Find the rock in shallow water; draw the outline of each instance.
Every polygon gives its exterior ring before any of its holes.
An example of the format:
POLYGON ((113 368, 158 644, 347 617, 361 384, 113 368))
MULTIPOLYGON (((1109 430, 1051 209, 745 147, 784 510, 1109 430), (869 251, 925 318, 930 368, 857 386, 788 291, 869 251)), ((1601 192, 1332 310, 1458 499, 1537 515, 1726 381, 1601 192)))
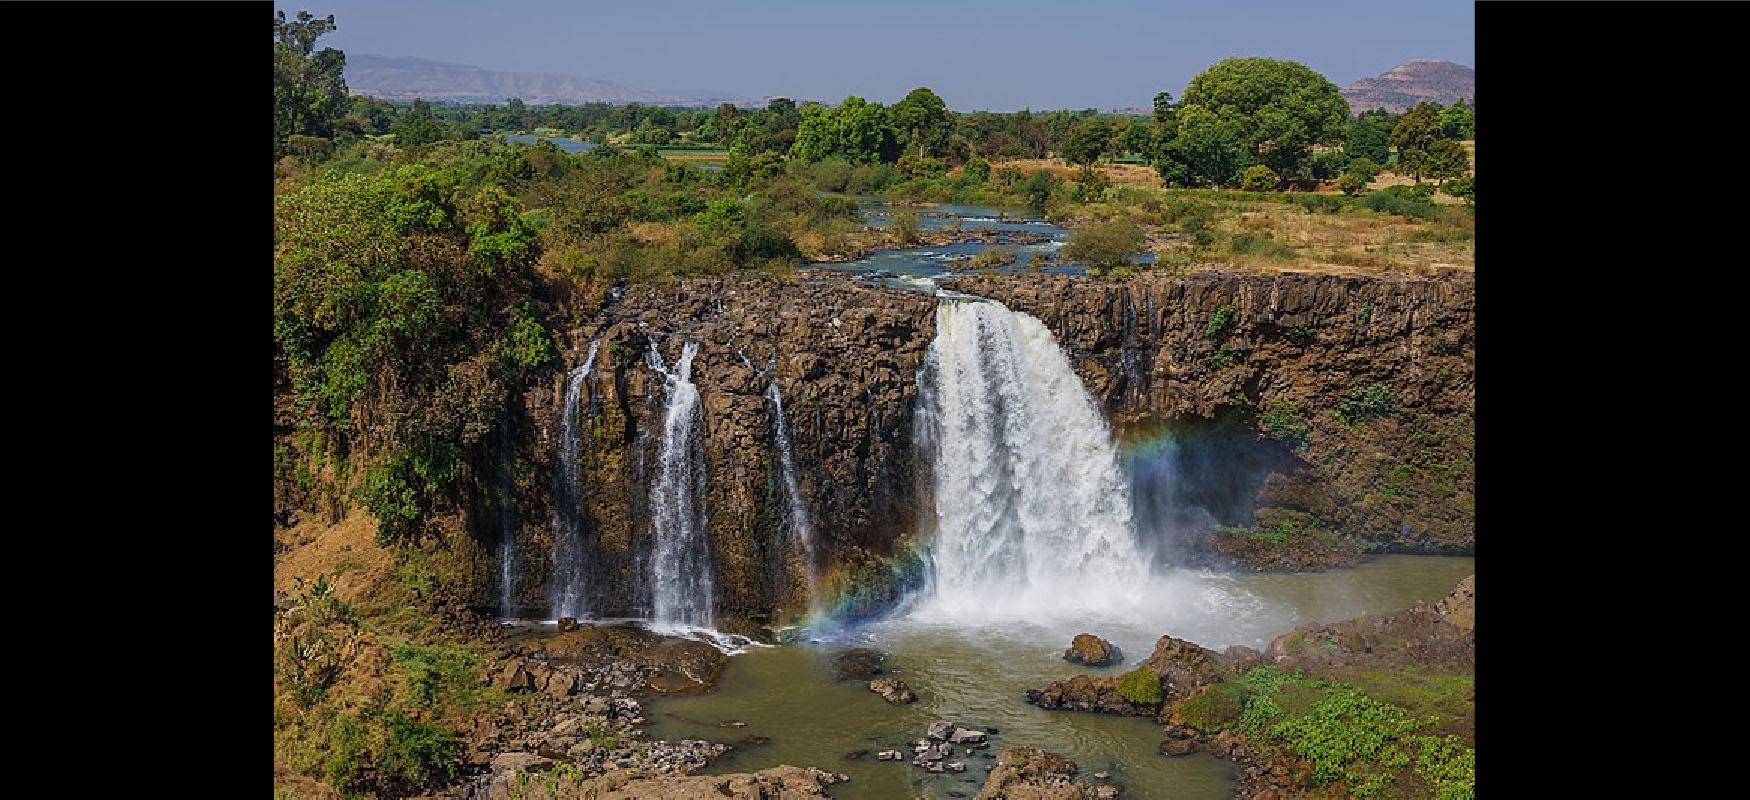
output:
POLYGON ((913 703, 917 701, 918 697, 902 680, 891 678, 879 678, 869 682, 868 689, 884 698, 888 703, 896 705, 913 703))
POLYGON ((1063 654, 1064 659, 1073 663, 1091 666, 1105 666, 1121 662, 1122 656, 1121 649, 1094 634, 1082 633, 1074 637, 1070 646, 1063 654))

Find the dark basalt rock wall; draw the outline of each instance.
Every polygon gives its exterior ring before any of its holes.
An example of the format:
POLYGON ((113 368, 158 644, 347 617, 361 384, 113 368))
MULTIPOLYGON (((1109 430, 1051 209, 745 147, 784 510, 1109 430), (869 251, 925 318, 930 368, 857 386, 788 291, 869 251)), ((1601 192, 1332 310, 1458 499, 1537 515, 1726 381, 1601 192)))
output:
MULTIPOLYGON (((1467 552, 1473 548, 1474 283, 1471 276, 1348 276, 1217 271, 1180 276, 1148 274, 1120 280, 1058 276, 967 276, 952 286, 1037 316, 1055 333, 1090 391, 1126 438, 1177 434, 1198 462, 1175 477, 1191 501, 1212 508, 1211 520, 1266 535, 1208 534, 1191 548, 1240 565, 1277 569, 1322 568, 1380 550, 1467 552)), ((664 403, 662 375, 645 364, 652 340, 672 369, 686 340, 700 342, 692 377, 700 391, 706 508, 721 627, 744 627, 791 618, 806 607, 802 556, 787 534, 786 504, 767 390, 768 371, 779 383, 802 487, 816 531, 827 595, 838 596, 852 584, 874 597, 902 571, 895 567, 929 500, 927 469, 911 448, 917 372, 934 333, 933 297, 805 276, 800 282, 699 279, 633 287, 597 307, 575 311, 579 327, 561 334, 562 363, 513 410, 513 490, 523 575, 516 603, 532 611, 545 609, 554 512, 552 498, 565 374, 599 341, 596 365, 585 386, 579 523, 590 552, 590 608, 601 617, 649 613, 643 557, 649 550, 649 491, 659 455, 664 403)), ((496 510, 472 514, 483 540, 495 538, 496 510)), ((496 586, 482 585, 479 602, 490 606, 496 586)))
POLYGON ((583 316, 582 324, 562 340, 564 366, 554 369, 550 385, 531 389, 524 397, 516 446, 516 497, 525 576, 517 604, 543 609, 553 530, 552 496, 566 371, 584 361, 591 341, 599 341, 595 367, 585 382, 579 496, 583 498, 580 525, 589 553, 591 612, 605 617, 648 613, 642 558, 649 550, 649 494, 660 452, 665 401, 662 375, 645 362, 652 341, 673 370, 686 340, 700 343, 691 376, 700 391, 701 449, 706 468, 705 515, 712 545, 717 612, 722 627, 745 627, 802 610, 807 605, 802 554, 788 535, 787 506, 767 387, 773 377, 779 384, 797 471, 819 544, 822 572, 837 574, 892 555, 896 544, 913 529, 918 515, 917 470, 911 447, 917 369, 933 335, 934 300, 924 295, 858 286, 842 280, 800 282, 693 279, 670 284, 636 286, 583 316))

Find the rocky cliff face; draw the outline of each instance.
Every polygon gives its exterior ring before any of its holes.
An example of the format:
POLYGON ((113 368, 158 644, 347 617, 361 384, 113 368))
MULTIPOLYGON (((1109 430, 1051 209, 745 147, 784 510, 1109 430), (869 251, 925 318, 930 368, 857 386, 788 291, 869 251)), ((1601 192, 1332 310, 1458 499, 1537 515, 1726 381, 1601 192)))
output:
MULTIPOLYGON (((663 376, 645 363, 652 342, 672 369, 686 340, 700 344, 691 374, 700 394, 705 493, 701 500, 710 537, 718 618, 730 629, 797 613, 806 607, 806 569, 789 529, 768 384, 777 381, 792 443, 795 466, 820 545, 821 570, 829 579, 889 557, 917 520, 917 468, 910 448, 917 368, 933 334, 934 301, 926 296, 857 286, 845 281, 762 282, 703 279, 634 287, 590 313, 564 346, 565 364, 554 371, 551 385, 530 390, 518 412, 514 475, 519 551, 527 577, 517 595, 519 605, 543 609, 554 529, 552 499, 566 371, 584 361, 591 341, 598 342, 595 367, 584 383, 579 486, 580 526, 589 556, 588 608, 603 616, 648 614, 647 582, 641 577, 650 537, 649 494, 660 452, 665 399, 663 376)), ((498 517, 484 513, 489 528, 498 517)))
POLYGON ((1356 276, 1216 271, 1177 276, 1151 273, 1120 280, 1050 276, 971 276, 954 281, 953 288, 997 300, 1038 317, 1054 332, 1093 395, 1129 443, 1168 439, 1178 446, 1174 480, 1184 487, 1176 501, 1206 508, 1225 532, 1189 547, 1266 568, 1315 568, 1351 559, 1365 548, 1464 552, 1473 549, 1474 279, 1470 274, 1356 276), (1221 497, 1220 487, 1239 488, 1241 497, 1221 497))
MULTIPOLYGON (((1469 551, 1474 545, 1472 494, 1474 286, 1469 275, 1369 277, 1207 271, 1183 276, 1150 274, 1119 280, 1056 276, 970 276, 954 287, 1035 315, 1050 327, 1128 447, 1167 440, 1175 462, 1163 472, 1184 525, 1173 530, 1184 564, 1202 558, 1267 568, 1298 569, 1344 563, 1369 550, 1469 551)), ((704 497, 720 627, 741 628, 791 618, 806 608, 806 566, 789 528, 768 385, 775 378, 782 396, 797 472, 817 536, 824 596, 838 596, 850 584, 894 594, 892 565, 915 533, 928 490, 928 468, 911 449, 917 370, 934 334, 935 300, 924 295, 806 277, 802 282, 698 280, 637 287, 577 315, 583 322, 563 340, 564 362, 512 412, 512 492, 523 575, 515 602, 532 611, 545 610, 554 530, 553 500, 565 375, 597 343, 597 358, 582 393, 578 525, 588 552, 588 609, 600 616, 649 614, 650 488, 661 453, 664 377, 645 363, 652 342, 671 369, 686 341, 700 343, 692 374, 700 394, 704 497)), ((483 543, 500 536, 494 498, 487 498, 471 517, 483 543)), ((489 605, 495 585, 483 579, 480 602, 489 605)))

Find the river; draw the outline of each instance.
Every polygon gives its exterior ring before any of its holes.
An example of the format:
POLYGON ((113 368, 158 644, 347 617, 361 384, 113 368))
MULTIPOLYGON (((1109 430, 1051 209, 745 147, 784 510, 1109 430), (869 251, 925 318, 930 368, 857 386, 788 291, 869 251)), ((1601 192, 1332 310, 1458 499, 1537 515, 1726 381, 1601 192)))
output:
POLYGON ((1105 770, 1127 786, 1126 798, 1227 798, 1234 784, 1226 761, 1202 754, 1171 758, 1156 754, 1162 731, 1151 719, 1044 710, 1026 704, 1023 691, 1082 672, 1115 676, 1129 667, 1083 668, 1060 659, 1074 633, 1094 632, 1122 648, 1127 666, 1147 658, 1157 637, 1168 633, 1218 650, 1237 643, 1258 648, 1300 623, 1336 621, 1440 599, 1474 569, 1474 557, 1383 555, 1346 569, 1300 574, 1228 574, 1170 570, 1154 591, 1158 612, 1142 616, 1081 617, 970 625, 932 619, 923 611, 779 647, 757 647, 732 658, 715 690, 696 696, 654 700, 647 704, 651 736, 668 739, 699 738, 729 743, 737 747, 705 772, 742 772, 783 764, 817 767, 849 774, 853 780, 833 789, 834 797, 848 799, 969 797, 977 792, 997 751, 1012 746, 1035 746, 1070 756, 1086 774, 1105 770), (936 719, 998 728, 990 749, 970 757, 964 774, 931 774, 910 765, 910 744, 936 719), (857 680, 835 681, 836 656, 849 647, 875 647, 889 654, 886 668, 920 695, 916 704, 892 707, 857 680), (908 758, 898 763, 875 761, 876 751, 899 748, 908 758))

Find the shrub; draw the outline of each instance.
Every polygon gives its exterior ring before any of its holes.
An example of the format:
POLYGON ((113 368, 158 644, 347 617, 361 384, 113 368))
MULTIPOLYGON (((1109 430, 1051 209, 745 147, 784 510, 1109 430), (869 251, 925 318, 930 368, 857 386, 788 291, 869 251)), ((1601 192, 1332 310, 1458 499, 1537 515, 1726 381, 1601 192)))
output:
POLYGON ((1226 336, 1231 331, 1235 324, 1234 320, 1236 312, 1232 305, 1224 304, 1216 310, 1207 324, 1205 330, 1206 337, 1213 339, 1220 339, 1226 336))
POLYGON ((991 166, 989 162, 981 158, 974 157, 965 163, 962 174, 975 183, 983 183, 988 179, 991 173, 991 166))
POLYGON ((1085 262, 1096 267, 1109 267, 1120 266, 1128 262, 1130 256, 1142 250, 1146 243, 1146 236, 1141 227, 1131 222, 1112 221, 1108 222, 1095 222, 1077 229, 1073 232, 1070 241, 1063 249, 1064 256, 1073 260, 1085 262))
POLYGON ((1337 182, 1338 188, 1347 196, 1356 197, 1366 190, 1369 180, 1363 173, 1351 171, 1342 175, 1337 182))
POLYGON ((1261 164, 1249 167, 1240 174, 1240 187, 1247 191, 1273 191, 1280 185, 1280 179, 1276 172, 1261 164))
POLYGON ((1466 176, 1446 181, 1441 187, 1441 191, 1451 196, 1462 199, 1468 204, 1474 204, 1474 177, 1466 176))
POLYGON ((1264 414, 1260 416, 1260 421, 1265 430, 1273 437, 1294 447, 1304 445, 1310 435, 1311 427, 1301 415, 1295 404, 1290 401, 1279 400, 1269 403, 1264 414))
POLYGON ((895 208, 891 211, 889 229, 900 244, 910 244, 917 239, 919 223, 919 218, 916 212, 908 208, 895 208))
POLYGON ((1187 723, 1199 730, 1212 733, 1223 729, 1239 720, 1246 695, 1245 688, 1235 682, 1222 682, 1207 687, 1186 701, 1179 709, 1179 714, 1187 723))
POLYGON ((1014 263, 1017 259, 1016 248, 1004 246, 996 246, 985 249, 973 256, 968 263, 969 267, 974 269, 991 268, 1006 266, 1014 263))
POLYGON ((1339 419, 1347 425, 1353 425, 1366 419, 1388 416, 1396 411, 1397 395, 1394 389, 1387 385, 1376 383, 1354 389, 1340 404, 1338 410, 1339 419))
POLYGON ((1165 699, 1160 684, 1160 677, 1146 667, 1140 667, 1122 676, 1118 686, 1118 691, 1125 700, 1136 705, 1157 705, 1165 699))
POLYGON ((387 721, 388 734, 377 767, 384 773, 395 776, 413 785, 422 785, 455 777, 460 744, 454 735, 435 726, 417 721, 399 712, 390 712, 387 721))

